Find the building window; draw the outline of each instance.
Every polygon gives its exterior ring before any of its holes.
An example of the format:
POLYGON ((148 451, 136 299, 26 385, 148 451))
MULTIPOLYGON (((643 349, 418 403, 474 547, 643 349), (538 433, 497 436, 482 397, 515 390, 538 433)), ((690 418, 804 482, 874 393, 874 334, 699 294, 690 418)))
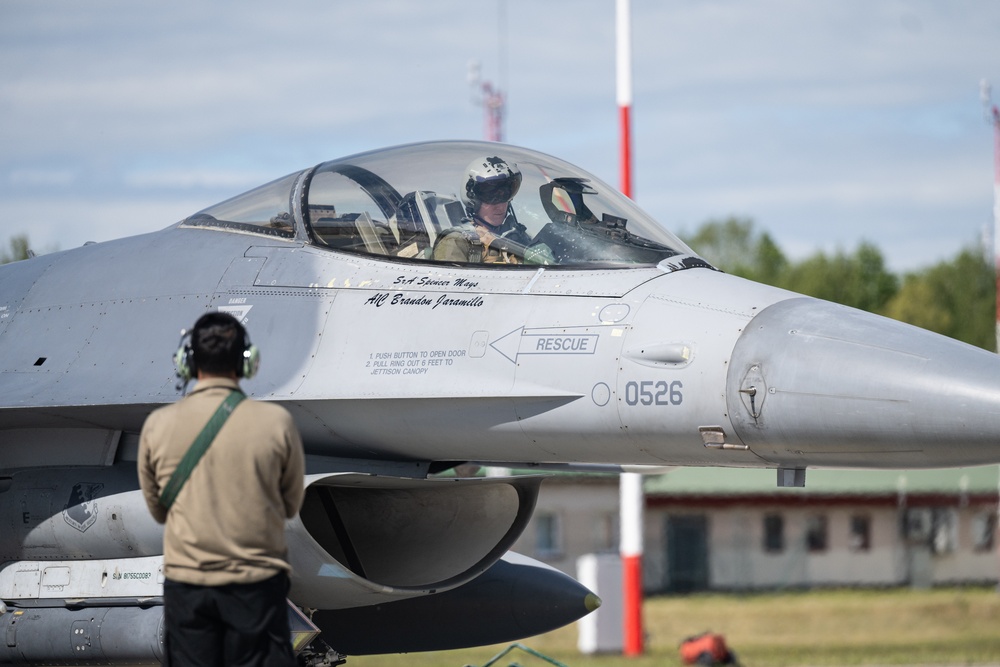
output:
POLYGON ((865 515, 855 515, 850 518, 849 550, 855 552, 866 552, 870 550, 871 520, 869 516, 865 515))
POLYGON ((618 522, 619 518, 617 513, 607 513, 596 518, 593 525, 593 539, 594 551, 597 553, 617 553, 619 546, 619 539, 618 522))
POLYGON ((975 552, 990 552, 994 551, 996 528, 997 530, 997 515, 995 511, 982 511, 975 514, 972 518, 971 527, 973 548, 975 552))
POLYGON ((781 553, 784 549, 784 524, 782 515, 778 514, 768 514, 764 516, 764 541, 763 548, 766 553, 781 553))
POLYGON ((814 515, 807 517, 806 525, 806 542, 808 551, 814 553, 827 551, 827 517, 824 515, 814 515))
POLYGON ((956 539, 957 514, 952 508, 935 508, 932 513, 932 523, 931 546, 933 554, 946 554, 955 551, 956 539))
POLYGON ((923 507, 918 508, 910 508, 905 511, 904 518, 904 536, 910 544, 919 545, 928 545, 931 541, 933 529, 933 517, 931 508, 923 507))
POLYGON ((561 542, 561 527, 558 514, 541 514, 535 517, 536 528, 535 532, 536 536, 536 546, 535 544, 536 555, 542 558, 550 558, 560 555, 562 551, 561 542))

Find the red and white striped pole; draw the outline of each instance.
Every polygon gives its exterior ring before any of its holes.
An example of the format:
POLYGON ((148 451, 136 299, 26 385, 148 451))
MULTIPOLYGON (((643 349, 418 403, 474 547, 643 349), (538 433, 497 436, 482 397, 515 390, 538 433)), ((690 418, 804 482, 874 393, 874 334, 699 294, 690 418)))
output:
POLYGON ((631 179, 631 116, 632 94, 631 53, 630 0, 616 0, 616 98, 619 111, 620 133, 620 188, 622 193, 631 198, 632 194, 631 179))
POLYGON ((983 79, 980 83, 980 91, 986 119, 992 125, 994 140, 994 194, 993 217, 994 226, 993 231, 994 259, 994 265, 996 284, 996 322, 995 329, 997 352, 1000 353, 1000 111, 997 106, 992 103, 991 86, 987 80, 983 79))
POLYGON ((996 295, 995 307, 996 311, 996 350, 1000 354, 1000 111, 997 106, 992 104, 988 92, 988 84, 984 81, 984 97, 987 104, 987 113, 993 127, 994 143, 994 203, 993 207, 994 229, 994 260, 996 295))
POLYGON ((642 615, 643 596, 642 591, 643 516, 644 498, 642 486, 643 476, 637 473, 621 473, 620 478, 620 522, 621 526, 620 549, 623 578, 622 602, 623 606, 623 652, 625 656, 641 656, 644 649, 644 637, 642 615))
MULTIPOLYGON (((623 575, 623 653, 627 656, 639 656, 644 652, 644 635, 642 617, 642 571, 644 499, 642 485, 642 476, 636 473, 623 473, 620 477, 620 551, 623 575)), ((621 192, 632 198, 631 167, 631 108, 632 100, 630 11, 629 0, 616 0, 616 97, 619 110, 621 158, 620 168, 621 192)))
POLYGON ((992 105, 990 109, 994 138, 994 204, 993 208, 994 228, 994 263, 997 293, 996 300, 996 337, 997 351, 1000 352, 1000 111, 996 105, 992 105))

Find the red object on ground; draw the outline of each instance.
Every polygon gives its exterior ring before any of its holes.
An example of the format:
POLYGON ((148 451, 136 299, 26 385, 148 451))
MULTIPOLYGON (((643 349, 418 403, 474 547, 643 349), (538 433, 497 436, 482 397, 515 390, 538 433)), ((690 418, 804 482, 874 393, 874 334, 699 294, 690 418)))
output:
POLYGON ((683 664, 701 664, 705 665, 730 664, 734 661, 722 635, 710 633, 705 633, 686 639, 679 647, 681 657, 683 664))

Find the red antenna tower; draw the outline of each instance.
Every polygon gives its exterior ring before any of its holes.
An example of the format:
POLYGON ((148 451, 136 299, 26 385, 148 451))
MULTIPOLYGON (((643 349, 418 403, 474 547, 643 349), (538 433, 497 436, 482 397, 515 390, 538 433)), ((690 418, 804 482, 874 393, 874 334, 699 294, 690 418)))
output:
POLYGON ((504 141, 504 128, 506 97, 502 89, 506 81, 506 13, 505 0, 498 0, 497 5, 498 12, 497 17, 498 41, 499 85, 495 86, 490 82, 481 80, 480 65, 478 61, 469 61, 468 80, 473 89, 473 102, 483 107, 484 113, 484 138, 489 141, 500 142, 504 141))
POLYGON ((491 82, 480 80, 480 67, 478 61, 471 61, 469 65, 469 83, 473 87, 474 103, 483 107, 484 113, 484 138, 489 141, 500 142, 504 140, 505 95, 499 88, 495 88, 491 82))
POLYGON ((502 91, 493 89, 492 85, 485 81, 482 85, 482 99, 485 115, 485 138, 489 141, 502 142, 505 99, 502 91))

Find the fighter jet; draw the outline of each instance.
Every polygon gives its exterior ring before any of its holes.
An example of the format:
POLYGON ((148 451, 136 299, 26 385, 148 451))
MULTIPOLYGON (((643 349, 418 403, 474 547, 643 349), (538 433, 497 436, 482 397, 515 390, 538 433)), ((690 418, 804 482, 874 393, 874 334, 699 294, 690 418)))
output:
POLYGON ((6 641, 0 643, 0 663, 152 662, 161 658, 162 533, 147 513, 136 484, 137 435, 148 413, 182 394, 171 359, 181 331, 208 309, 228 311, 245 323, 264 360, 258 376, 244 385, 250 396, 286 406, 302 432, 309 463, 304 509, 286 526, 294 580, 289 600, 323 632, 320 636, 339 656, 443 649, 520 639, 571 622, 599 604, 588 590, 553 569, 508 551, 532 514, 541 476, 472 477, 453 474, 472 465, 534 470, 648 470, 665 464, 776 468, 778 484, 801 485, 807 467, 888 468, 960 466, 1000 462, 1000 357, 885 318, 755 283, 720 272, 614 188, 562 160, 524 148, 481 142, 432 142, 366 152, 301 170, 201 211, 160 231, 41 256, 0 267, 0 601, 6 641))

